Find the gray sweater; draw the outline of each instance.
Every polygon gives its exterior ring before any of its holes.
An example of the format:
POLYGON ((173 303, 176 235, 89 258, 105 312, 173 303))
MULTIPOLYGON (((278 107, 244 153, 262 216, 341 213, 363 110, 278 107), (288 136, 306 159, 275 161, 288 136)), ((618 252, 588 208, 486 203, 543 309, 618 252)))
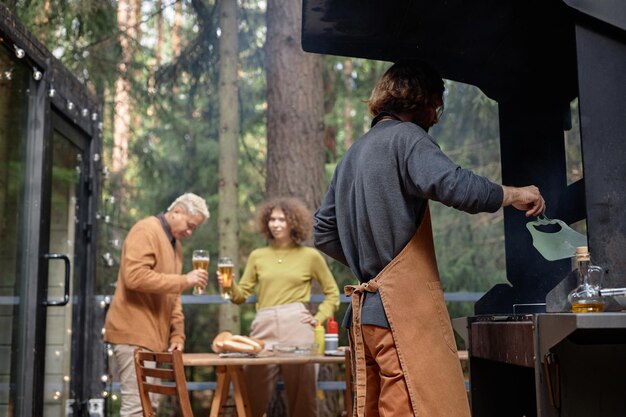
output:
MULTIPOLYGON (((421 221, 428 200, 438 201, 448 206, 471 213, 497 211, 502 204, 503 194, 501 186, 456 165, 441 150, 432 137, 415 123, 387 120, 378 123, 348 150, 337 167, 326 195, 315 216, 314 238, 316 247, 326 254, 348 266, 360 282, 366 282, 373 278, 404 248, 416 231, 421 221)), ((368 295, 362 307, 362 323, 389 327, 378 293, 368 295)))

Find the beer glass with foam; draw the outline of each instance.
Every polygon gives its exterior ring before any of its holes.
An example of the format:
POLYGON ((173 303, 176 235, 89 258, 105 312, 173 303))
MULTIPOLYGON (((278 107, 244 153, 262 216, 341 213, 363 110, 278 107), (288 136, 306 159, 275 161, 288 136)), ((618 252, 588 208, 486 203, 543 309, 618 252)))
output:
POLYGON ((233 271, 234 267, 233 261, 228 257, 219 258, 217 267, 222 279, 222 284, 220 289, 220 293, 223 299, 227 300, 231 298, 230 294, 232 287, 234 275, 233 271))
MULTIPOLYGON (((192 265, 193 269, 203 269, 208 272, 209 265, 210 259, 208 251, 204 250, 194 250, 192 256, 192 265)), ((196 285, 193 290, 193 295, 200 295, 204 294, 204 289, 196 285)))

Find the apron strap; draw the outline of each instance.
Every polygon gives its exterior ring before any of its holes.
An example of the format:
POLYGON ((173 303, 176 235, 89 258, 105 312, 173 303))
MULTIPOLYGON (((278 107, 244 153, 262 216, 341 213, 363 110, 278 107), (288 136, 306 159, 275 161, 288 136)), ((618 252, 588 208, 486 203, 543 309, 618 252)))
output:
POLYGON ((376 279, 373 279, 368 282, 357 285, 346 285, 344 288, 344 294, 351 298, 351 303, 353 315, 352 331, 354 332, 354 338, 350 338, 353 344, 352 348, 355 354, 352 355, 355 370, 356 404, 355 412, 358 417, 364 417, 366 393, 366 369, 364 347, 361 325, 361 312, 363 299, 366 292, 374 293, 378 288, 378 283, 376 279))

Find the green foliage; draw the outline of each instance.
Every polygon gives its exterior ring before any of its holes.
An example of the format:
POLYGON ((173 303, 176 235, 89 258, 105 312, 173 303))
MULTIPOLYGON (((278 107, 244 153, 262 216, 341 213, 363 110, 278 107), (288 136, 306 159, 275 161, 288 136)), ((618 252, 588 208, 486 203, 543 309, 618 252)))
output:
POLYGON ((75 1, 67 0, 19 0, 15 2, 1 1, 10 7, 24 25, 59 59, 81 80, 99 94, 111 86, 115 78, 116 71, 115 67, 119 53, 116 35, 117 27, 115 18, 116 12, 111 2, 92 0, 75 1))

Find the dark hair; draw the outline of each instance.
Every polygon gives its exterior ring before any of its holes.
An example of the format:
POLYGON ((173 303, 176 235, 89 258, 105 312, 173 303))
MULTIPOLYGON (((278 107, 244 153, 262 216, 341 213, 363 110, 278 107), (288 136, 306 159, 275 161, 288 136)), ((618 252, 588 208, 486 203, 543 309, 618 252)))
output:
POLYGON ((269 241, 273 240, 272 234, 268 226, 268 224, 272 211, 276 208, 281 209, 286 217, 287 223, 291 229, 291 237, 296 243, 300 244, 306 241, 311 235, 313 222, 312 214, 302 200, 292 197, 279 197, 267 201, 262 204, 258 211, 257 219, 260 231, 269 241))
POLYGON ((431 104, 433 100, 441 100, 445 89, 443 81, 439 73, 424 61, 406 60, 393 64, 384 74, 375 86, 367 103, 371 115, 375 116, 382 111, 387 111, 399 114, 413 113, 431 104))

